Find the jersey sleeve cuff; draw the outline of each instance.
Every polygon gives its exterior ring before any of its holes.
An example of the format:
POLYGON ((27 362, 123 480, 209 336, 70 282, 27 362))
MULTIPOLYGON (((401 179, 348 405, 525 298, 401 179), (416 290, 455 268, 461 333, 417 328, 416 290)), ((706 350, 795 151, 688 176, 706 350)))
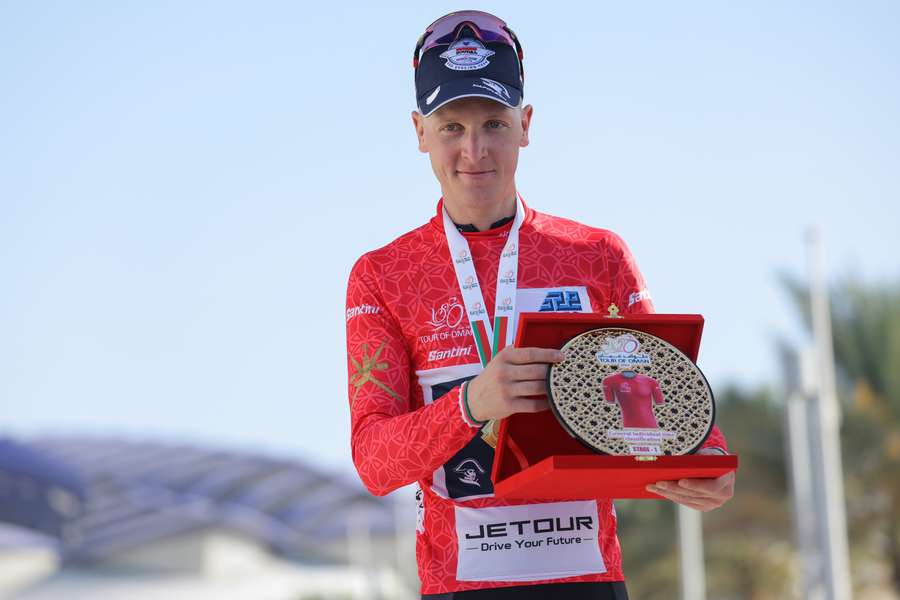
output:
POLYGON ((460 387, 458 395, 458 405, 460 414, 463 422, 471 428, 480 429, 483 424, 476 423, 470 418, 466 409, 465 402, 466 395, 465 392, 469 381, 465 381, 460 387))

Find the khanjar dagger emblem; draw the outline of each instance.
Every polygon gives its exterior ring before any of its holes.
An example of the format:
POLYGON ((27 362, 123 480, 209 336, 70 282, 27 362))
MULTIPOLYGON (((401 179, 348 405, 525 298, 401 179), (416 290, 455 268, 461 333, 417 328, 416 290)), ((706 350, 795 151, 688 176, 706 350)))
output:
POLYGON ((351 377, 350 382, 355 388, 355 391, 351 403, 354 403, 361 387, 370 382, 387 393, 399 402, 402 398, 385 384, 375 377, 375 371, 380 371, 387 370, 388 366, 388 362, 377 362, 386 344, 383 340, 381 344, 378 348, 370 357, 368 354, 368 343, 363 343, 361 348, 362 354, 362 360, 358 361, 351 356, 350 359, 357 372, 351 377))

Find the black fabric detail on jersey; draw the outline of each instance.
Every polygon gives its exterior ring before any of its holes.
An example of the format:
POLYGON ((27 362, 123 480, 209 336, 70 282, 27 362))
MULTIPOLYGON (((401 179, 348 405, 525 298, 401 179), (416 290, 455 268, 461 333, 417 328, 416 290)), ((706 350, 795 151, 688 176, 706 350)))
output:
MULTIPOLYGON (((494 456, 494 449, 482 439, 481 435, 476 435, 443 465, 446 486, 449 497, 455 499, 492 494, 494 490, 491 475, 494 456)), ((451 390, 474 377, 472 376, 436 384, 432 388, 432 398, 435 402, 451 390)))
POLYGON ((474 378, 474 376, 465 377, 450 381, 439 383, 432 386, 432 401, 436 401, 445 395, 454 388, 459 386, 464 382, 468 381, 474 378))
MULTIPOLYGON (((462 233, 475 233, 480 232, 474 224, 458 224, 454 223, 459 231, 462 233)), ((500 219, 490 225, 489 229, 494 229, 502 226, 508 223, 513 220, 515 215, 500 219)))
POLYGON ((494 449, 484 441, 480 434, 475 437, 443 465, 446 486, 449 497, 453 499, 460 499, 472 496, 478 496, 495 493, 491 479, 491 474, 494 456, 494 449))

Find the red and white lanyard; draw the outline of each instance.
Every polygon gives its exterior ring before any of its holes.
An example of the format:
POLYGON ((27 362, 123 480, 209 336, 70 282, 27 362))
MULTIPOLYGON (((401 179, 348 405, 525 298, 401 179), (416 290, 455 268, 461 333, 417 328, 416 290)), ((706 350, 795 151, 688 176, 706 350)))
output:
POLYGON ((517 195, 515 217, 499 262, 493 327, 490 323, 468 243, 450 218, 445 208, 443 208, 444 228, 459 287, 464 303, 482 366, 486 366, 491 358, 513 342, 516 324, 513 319, 515 313, 519 239, 519 230, 525 216, 524 205, 517 195))

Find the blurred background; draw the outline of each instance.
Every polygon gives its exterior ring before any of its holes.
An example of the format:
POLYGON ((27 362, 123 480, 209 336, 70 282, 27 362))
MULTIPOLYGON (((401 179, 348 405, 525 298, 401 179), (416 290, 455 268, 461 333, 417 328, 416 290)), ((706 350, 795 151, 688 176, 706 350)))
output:
MULTIPOLYGON (((412 47, 428 23, 451 10, 476 7, 504 17, 525 45, 526 101, 535 107, 530 146, 521 153, 517 184, 532 208, 617 231, 635 254, 660 312, 702 313, 707 321, 699 363, 717 394, 719 423, 741 461, 735 499, 703 518, 703 593, 710 598, 900 598, 900 35, 900 5, 890 1, 837 2, 485 4, 234 2, 0 2, 0 521, 0 598, 416 598, 413 491, 408 487, 380 500, 365 493, 350 463, 344 344, 344 292, 353 260, 431 218, 440 193, 425 155, 417 152, 413 128, 412 47), (816 587, 817 573, 842 573, 817 541, 823 516, 841 506, 847 588, 837 595, 816 587), (826 509, 809 502, 808 490, 825 489, 837 502, 826 509), (834 432, 810 447, 787 432, 834 432), (829 297, 830 326, 814 311, 829 297)), ((663 599, 682 589, 684 560, 675 508, 661 501, 618 502, 625 570, 633 599, 663 599)))

